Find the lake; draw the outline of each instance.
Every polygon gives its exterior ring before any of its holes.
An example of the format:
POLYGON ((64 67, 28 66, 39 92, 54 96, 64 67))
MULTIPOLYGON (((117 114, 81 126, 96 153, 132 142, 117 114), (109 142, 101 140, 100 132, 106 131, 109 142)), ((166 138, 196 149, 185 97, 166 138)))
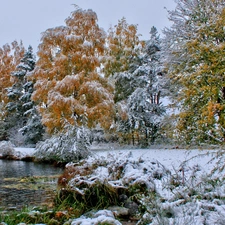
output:
POLYGON ((7 209, 12 208, 20 209, 27 206, 39 206, 41 205, 50 206, 53 204, 53 200, 56 193, 57 183, 57 179, 60 174, 62 174, 63 170, 62 168, 55 167, 51 165, 45 164, 41 164, 32 162, 16 161, 4 160, 0 160, 0 209, 7 209))

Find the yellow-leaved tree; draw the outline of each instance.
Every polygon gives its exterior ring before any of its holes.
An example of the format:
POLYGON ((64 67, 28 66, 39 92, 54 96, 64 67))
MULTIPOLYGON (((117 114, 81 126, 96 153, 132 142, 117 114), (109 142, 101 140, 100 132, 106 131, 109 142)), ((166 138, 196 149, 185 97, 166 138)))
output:
MULTIPOLYGON (((145 44, 145 42, 140 40, 140 36, 137 31, 137 25, 132 24, 128 24, 125 18, 121 18, 116 25, 110 28, 107 35, 106 44, 107 47, 105 55, 103 59, 103 71, 106 77, 109 77, 109 79, 112 83, 114 87, 114 98, 116 113, 114 128, 118 131, 118 136, 120 136, 120 132, 121 128, 120 123, 124 124, 128 117, 128 113, 127 102, 128 98, 132 93, 135 88, 132 84, 132 74, 139 64, 141 63, 140 56, 143 52, 145 44)), ((126 135, 129 133, 126 128, 126 135)))
POLYGON ((11 87, 14 82, 14 80, 12 80, 11 74, 19 63, 24 53, 24 48, 22 42, 18 43, 19 42, 15 41, 10 44, 8 44, 2 45, 4 46, 0 48, 0 102, 4 104, 7 102, 7 90, 5 90, 9 87, 11 87))
POLYGON ((165 31, 168 70, 173 82, 177 87, 174 99, 179 106, 178 120, 176 130, 181 140, 191 144, 198 144, 202 142, 211 143, 211 142, 224 143, 225 139, 225 30, 225 5, 223 0, 218 0, 214 1, 210 0, 199 1, 195 0, 187 1, 183 0, 179 0, 177 6, 176 10, 170 12, 170 18, 173 23, 172 27, 165 31))
POLYGON ((99 28, 97 21, 97 14, 91 10, 76 9, 65 21, 67 25, 49 29, 44 32, 39 46, 38 55, 39 59, 33 74, 33 78, 36 82, 34 87, 33 100, 38 104, 38 108, 42 116, 42 122, 47 128, 48 132, 53 133, 61 132, 68 124, 73 124, 82 125, 85 123, 90 127, 94 127, 100 124, 104 129, 109 129, 113 116, 114 111, 113 96, 113 88, 103 76, 99 73, 100 61, 105 49, 105 39, 106 35, 103 29, 99 28))
POLYGON ((137 57, 139 54, 141 50, 144 45, 144 42, 139 39, 140 35, 137 32, 137 25, 132 24, 128 24, 125 18, 123 18, 117 22, 119 23, 113 27, 110 28, 108 32, 107 39, 107 47, 106 56, 104 59, 104 72, 107 77, 115 75, 116 73, 120 73, 129 70, 131 65, 137 57))
POLYGON ((15 70, 17 65, 19 64, 22 57, 24 53, 24 48, 22 42, 18 43, 19 42, 15 41, 10 44, 6 44, 1 47, 0 50, 0 140, 5 140, 9 137, 8 136, 6 129, 7 129, 8 125, 5 119, 7 115, 6 105, 9 101, 7 89, 11 87, 16 81, 12 78, 11 73, 15 70))

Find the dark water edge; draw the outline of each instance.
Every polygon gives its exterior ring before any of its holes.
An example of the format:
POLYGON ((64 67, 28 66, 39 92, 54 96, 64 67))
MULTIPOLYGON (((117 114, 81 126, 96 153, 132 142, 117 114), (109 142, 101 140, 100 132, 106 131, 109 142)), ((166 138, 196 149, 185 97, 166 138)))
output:
POLYGON ((25 207, 40 206, 44 206, 51 207, 55 196, 56 195, 57 181, 58 176, 63 173, 63 169, 47 164, 41 164, 33 162, 18 161, 6 160, 0 160, 0 210, 4 210, 10 208, 21 209, 25 207))

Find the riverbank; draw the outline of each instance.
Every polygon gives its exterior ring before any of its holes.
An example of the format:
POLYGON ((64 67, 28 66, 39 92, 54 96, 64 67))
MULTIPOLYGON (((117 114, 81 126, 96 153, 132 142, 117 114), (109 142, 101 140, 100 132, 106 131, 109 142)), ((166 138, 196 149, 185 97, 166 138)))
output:
MULTIPOLYGON (((150 224, 185 224, 189 225, 198 224, 224 224, 225 218, 225 214, 223 209, 225 206, 224 190, 225 186, 225 179, 223 175, 224 150, 203 150, 193 149, 191 150, 166 148, 154 149, 113 149, 109 147, 107 151, 100 149, 96 149, 92 150, 92 156, 85 160, 81 160, 80 162, 67 164, 64 172, 59 179, 60 190, 57 196, 55 205, 51 215, 48 213, 48 221, 43 222, 43 218, 47 213, 40 210, 32 210, 28 213, 35 214, 35 223, 40 223, 49 224, 50 219, 56 224, 74 225, 81 224, 150 224)), ((27 224, 31 222, 27 219, 27 224)))
POLYGON ((58 177, 63 173, 63 169, 54 167, 54 166, 47 164, 41 164, 37 163, 18 160, 0 160, 0 205, 1 211, 10 211, 13 209, 19 211, 25 207, 44 206, 49 208, 53 208, 54 204, 55 197, 57 192, 57 185, 58 177))
POLYGON ((17 148, 11 144, 12 143, 6 141, 2 141, 1 143, 0 141, 0 159, 15 160, 29 161, 33 161, 34 159, 33 155, 34 155, 35 148, 17 148))

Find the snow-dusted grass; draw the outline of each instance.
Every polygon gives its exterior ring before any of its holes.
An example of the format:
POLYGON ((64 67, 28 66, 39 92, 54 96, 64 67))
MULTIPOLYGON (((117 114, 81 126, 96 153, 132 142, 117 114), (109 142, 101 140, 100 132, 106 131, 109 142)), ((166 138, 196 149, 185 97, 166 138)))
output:
MULTIPOLYGON (((69 182, 70 187, 78 190, 80 181, 90 183, 97 181, 107 182, 112 185, 123 186, 128 189, 130 186, 139 182, 144 183, 149 190, 147 194, 134 195, 138 200, 139 205, 145 208, 145 212, 141 217, 138 224, 164 225, 183 224, 189 225, 202 224, 225 224, 225 184, 222 172, 212 173, 212 171, 217 165, 218 159, 210 160, 215 157, 218 150, 196 150, 164 149, 159 150, 155 149, 138 149, 134 150, 111 150, 110 152, 100 151, 95 151, 95 155, 85 161, 84 167, 93 164, 100 164, 92 173, 85 176, 75 175, 73 179, 69 182), (118 175, 118 167, 121 171, 118 175)), ((80 224, 85 224, 91 218, 82 217, 79 222, 84 221, 80 224)), ((73 224, 78 224, 76 219, 73 224)))
MULTIPOLYGON (((178 224, 193 225, 202 225, 225 224, 225 181, 223 168, 225 159, 224 156, 224 150, 202 150, 194 149, 190 150, 180 149, 127 149, 117 150, 107 147, 107 151, 101 150, 97 147, 92 151, 93 155, 85 161, 84 166, 95 164, 95 168, 88 176, 76 175, 70 180, 69 184, 71 188, 78 189, 77 182, 86 180, 90 183, 94 183, 95 180, 107 182, 112 185, 118 185, 126 187, 133 183, 143 181, 150 190, 147 194, 138 196, 138 203, 142 205, 146 210, 139 220, 138 224, 163 225, 174 225, 178 224), (117 170, 122 164, 122 169, 118 175, 117 170), (218 157, 218 152, 222 154, 218 157), (214 171, 215 167, 218 170, 214 171)), ((91 224, 96 221, 101 222, 96 218, 89 218, 85 215, 78 219, 72 219, 72 224, 91 224)), ((112 217, 108 218, 100 211, 98 215, 102 222, 107 220, 114 224, 120 224, 118 220, 112 217)), ((23 154, 33 154, 34 149, 18 148, 15 151, 19 151, 23 154)))

